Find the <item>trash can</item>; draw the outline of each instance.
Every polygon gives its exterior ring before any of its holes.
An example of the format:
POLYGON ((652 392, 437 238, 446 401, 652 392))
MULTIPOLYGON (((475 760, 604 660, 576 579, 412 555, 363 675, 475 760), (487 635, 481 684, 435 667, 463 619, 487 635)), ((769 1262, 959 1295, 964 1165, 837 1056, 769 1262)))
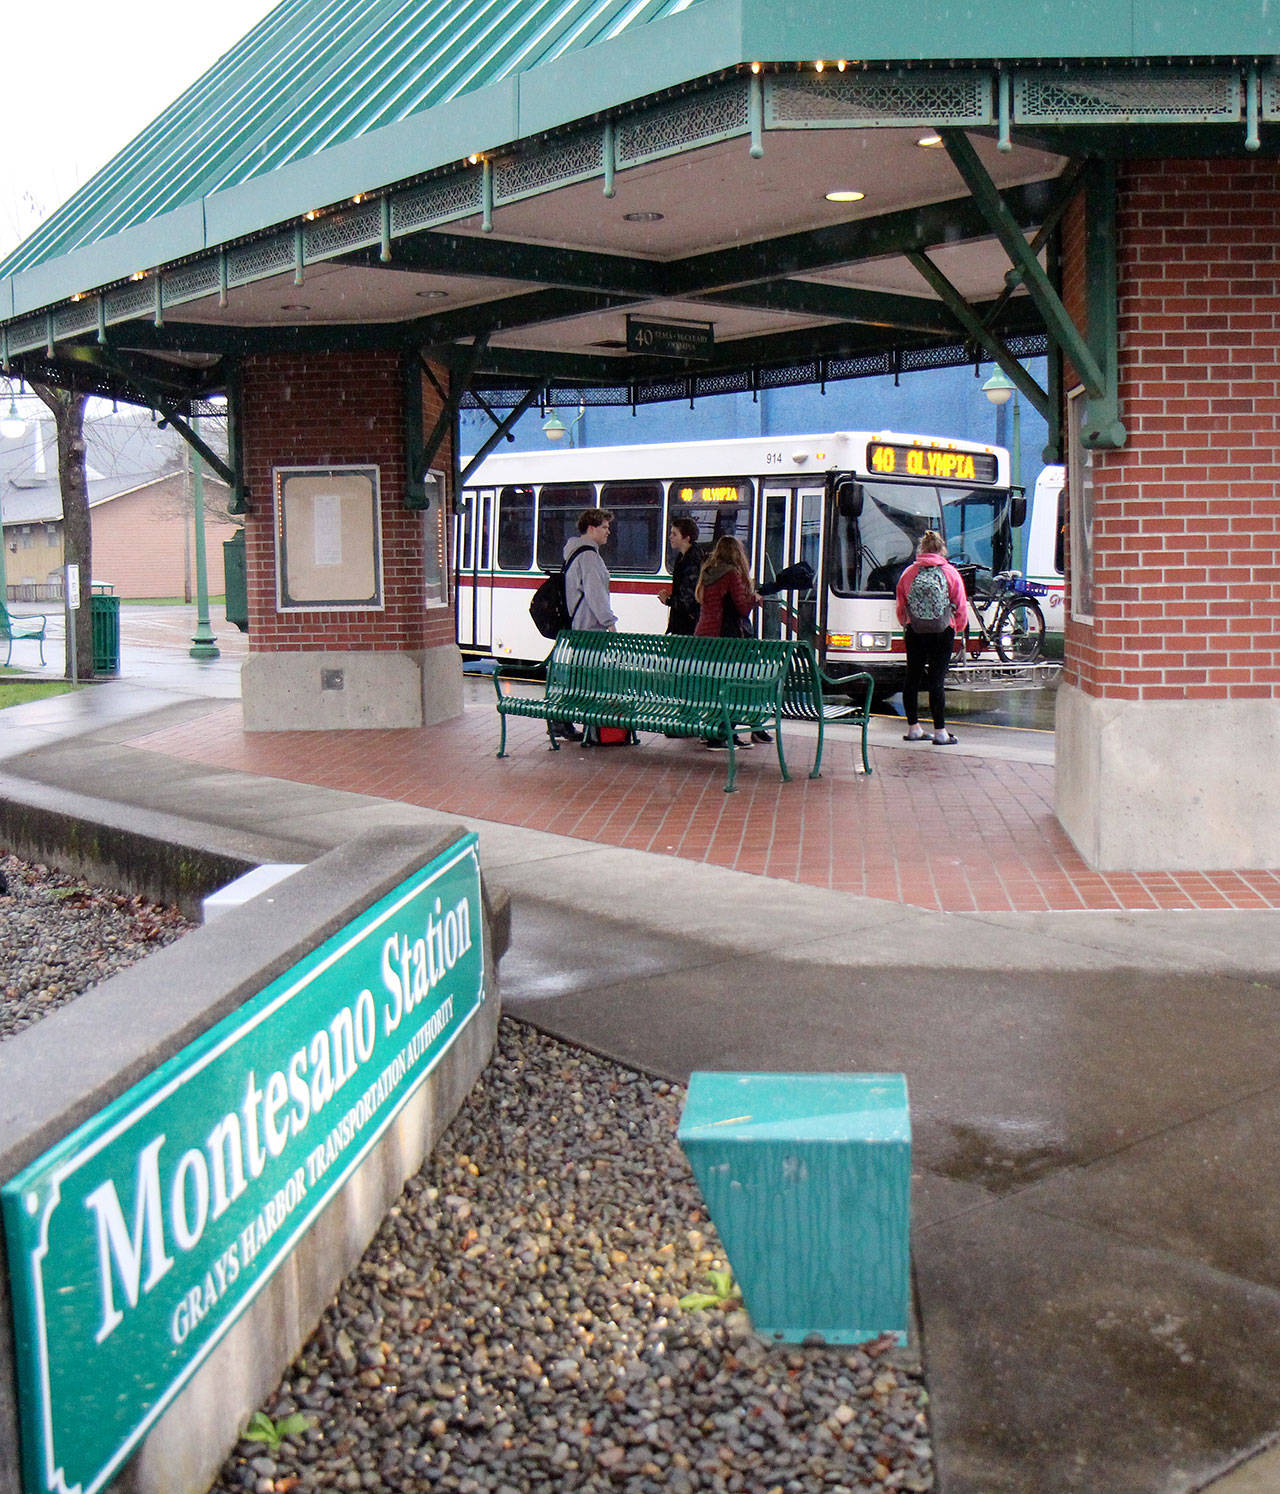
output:
POLYGON ((120 664, 119 623, 119 598, 95 587, 90 599, 93 664, 94 674, 118 674, 120 664))
POLYGON ((227 621, 243 633, 248 633, 247 577, 246 568, 245 532, 240 528, 232 538, 223 542, 224 576, 224 610, 227 621))

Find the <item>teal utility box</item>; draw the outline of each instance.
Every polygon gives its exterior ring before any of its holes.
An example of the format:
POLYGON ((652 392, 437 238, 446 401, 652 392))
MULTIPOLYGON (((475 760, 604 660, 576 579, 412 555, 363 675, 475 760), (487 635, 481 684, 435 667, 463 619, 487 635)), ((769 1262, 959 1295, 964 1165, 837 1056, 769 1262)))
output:
POLYGON ((779 1341, 852 1344, 889 1334, 906 1343, 909 1308, 909 1205, 911 1146, 906 1080, 902 1074, 808 1074, 694 1072, 677 1133, 725 1249, 756 1332, 779 1341))

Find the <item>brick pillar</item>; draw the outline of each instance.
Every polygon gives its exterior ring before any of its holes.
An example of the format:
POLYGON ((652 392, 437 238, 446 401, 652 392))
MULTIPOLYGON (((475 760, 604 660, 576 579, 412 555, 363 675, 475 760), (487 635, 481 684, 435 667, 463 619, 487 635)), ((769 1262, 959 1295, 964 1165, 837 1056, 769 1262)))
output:
MULTIPOLYGON (((461 671, 450 604, 425 593, 425 552, 438 549, 439 533, 429 533, 426 514, 405 508, 406 450, 402 362, 394 351, 337 354, 263 355, 246 360, 243 370, 243 452, 251 505, 246 527, 250 654, 241 672, 246 728, 257 730, 416 726, 460 713, 461 671), (381 604, 313 610, 282 605, 278 593, 277 472, 278 468, 375 467, 380 481, 381 604)), ((423 426, 431 430, 440 408, 436 395, 426 390, 423 426)), ((452 468, 447 444, 435 461, 447 474, 452 468)), ((437 372, 445 388, 448 372, 437 372)))
MULTIPOLYGON (((1087 860, 1099 869, 1280 867, 1280 625, 1280 266, 1280 166, 1272 159, 1132 163, 1119 174, 1120 411, 1130 436, 1125 449, 1094 453, 1093 608, 1090 622, 1067 613, 1065 678, 1058 701, 1057 815, 1087 860)), ((1067 295, 1077 301, 1083 271, 1080 233, 1065 235, 1067 295)))

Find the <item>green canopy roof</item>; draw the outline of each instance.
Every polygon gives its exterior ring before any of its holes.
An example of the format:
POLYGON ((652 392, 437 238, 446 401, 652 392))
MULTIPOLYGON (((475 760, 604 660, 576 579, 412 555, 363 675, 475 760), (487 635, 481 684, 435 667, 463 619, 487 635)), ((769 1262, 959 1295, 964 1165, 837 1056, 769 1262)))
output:
POLYGON ((284 0, 0 265, 0 275, 16 273, 404 120, 482 88, 698 5, 702 0, 334 0, 284 0))

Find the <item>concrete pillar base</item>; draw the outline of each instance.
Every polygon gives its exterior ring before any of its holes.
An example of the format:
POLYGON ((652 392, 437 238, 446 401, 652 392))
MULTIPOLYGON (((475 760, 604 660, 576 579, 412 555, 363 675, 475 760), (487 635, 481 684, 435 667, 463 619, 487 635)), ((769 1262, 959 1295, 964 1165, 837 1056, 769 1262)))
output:
POLYGON ((462 705, 461 660, 455 645, 412 652, 350 651, 250 654, 242 667, 241 686, 245 726, 247 731, 281 731, 412 728, 440 721, 460 713, 462 705))
POLYGON ((1280 747, 1280 700, 1237 700, 1143 701, 1097 698, 1064 683, 1059 689, 1056 711, 1055 812, 1085 861, 1097 871, 1280 868, 1280 781, 1274 767, 1280 747))

